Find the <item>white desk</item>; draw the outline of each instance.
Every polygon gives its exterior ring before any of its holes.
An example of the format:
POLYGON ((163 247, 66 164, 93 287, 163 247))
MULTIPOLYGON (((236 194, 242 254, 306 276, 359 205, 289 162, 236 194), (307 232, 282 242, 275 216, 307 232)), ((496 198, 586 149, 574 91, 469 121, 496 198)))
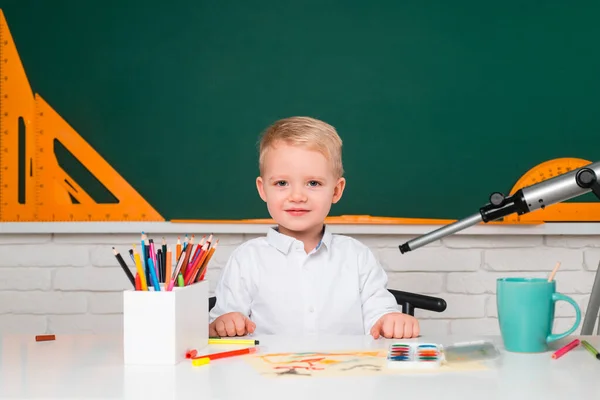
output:
MULTIPOLYGON (((244 400, 258 398, 265 400, 308 399, 348 400, 355 399, 422 399, 467 400, 474 399, 545 400, 592 399, 600 396, 600 362, 580 346, 558 360, 551 360, 550 353, 536 354, 518 354, 505 352, 484 371, 457 372, 438 374, 408 375, 385 375, 357 377, 293 377, 279 378, 259 376, 251 366, 238 357, 213 361, 209 366, 193 367, 187 360, 175 367, 124 367, 122 361, 122 343, 119 337, 57 335, 56 341, 35 343, 34 336, 5 336, 0 338, 0 399, 146 399, 244 400)), ((261 352, 337 351, 388 347, 390 340, 374 340, 369 337, 284 338, 280 337, 259 336, 261 352)), ((482 337, 442 337, 429 336, 420 339, 444 344, 480 339, 482 337)), ((236 347, 222 345, 208 347, 207 352, 223 351, 236 347)), ((589 342, 600 349, 600 337, 587 337, 589 342)), ((558 348, 574 338, 556 343, 552 348, 558 348)), ((502 344, 499 338, 490 338, 501 348, 502 344)))

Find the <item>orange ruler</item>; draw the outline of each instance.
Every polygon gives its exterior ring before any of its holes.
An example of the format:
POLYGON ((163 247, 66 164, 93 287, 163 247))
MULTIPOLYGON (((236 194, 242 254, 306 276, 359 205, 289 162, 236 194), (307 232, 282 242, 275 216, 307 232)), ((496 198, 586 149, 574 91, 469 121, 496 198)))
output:
POLYGON ((63 221, 164 221, 163 217, 114 169, 40 96, 32 91, 2 10, 0 10, 0 221, 42 222, 63 221), (110 203, 97 203, 59 164, 54 150, 56 141, 62 144, 118 201, 110 203))

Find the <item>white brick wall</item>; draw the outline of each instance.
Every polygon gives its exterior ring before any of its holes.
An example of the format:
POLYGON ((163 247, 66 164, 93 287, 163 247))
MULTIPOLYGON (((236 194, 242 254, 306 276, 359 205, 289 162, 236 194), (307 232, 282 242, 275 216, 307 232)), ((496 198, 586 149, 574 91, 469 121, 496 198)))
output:
MULTIPOLYGON (((585 313, 600 256, 600 236, 482 235, 454 235, 404 255, 399 252, 398 245, 412 238, 405 235, 353 235, 371 248, 388 273, 390 288, 442 297, 448 302, 448 309, 441 314, 420 310, 415 311, 424 333, 439 331, 451 334, 499 334, 495 295, 497 278, 511 276, 546 277, 558 260, 562 264, 557 276, 558 290, 573 297, 585 313)), ((4 234, 0 236, 0 333, 118 333, 122 328, 122 290, 129 287, 129 282, 118 266, 111 250, 114 245, 129 263, 127 251, 133 243, 138 243, 140 236, 128 234, 4 234)), ((220 243, 207 275, 212 293, 222 268, 232 250, 244 241, 258 235, 218 235, 220 243)), ((556 313, 555 330, 562 331, 574 321, 574 312, 568 304, 559 301, 556 313)), ((175 243, 176 235, 165 234, 170 243, 175 243)), ((163 235, 153 233, 152 238, 158 241, 163 235)))

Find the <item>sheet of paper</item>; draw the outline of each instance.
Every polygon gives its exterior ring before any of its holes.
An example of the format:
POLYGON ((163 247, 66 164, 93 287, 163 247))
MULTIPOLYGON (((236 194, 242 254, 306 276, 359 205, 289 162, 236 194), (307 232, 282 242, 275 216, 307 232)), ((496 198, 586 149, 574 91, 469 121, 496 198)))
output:
POLYGON ((482 370, 488 369, 485 365, 478 363, 443 364, 440 368, 426 370, 422 369, 387 369, 387 349, 369 351, 362 350, 342 352, 316 352, 259 354, 251 356, 245 358, 260 375, 273 377, 292 376, 315 377, 322 376, 326 377, 337 376, 362 376, 388 374, 435 374, 451 372, 482 370))

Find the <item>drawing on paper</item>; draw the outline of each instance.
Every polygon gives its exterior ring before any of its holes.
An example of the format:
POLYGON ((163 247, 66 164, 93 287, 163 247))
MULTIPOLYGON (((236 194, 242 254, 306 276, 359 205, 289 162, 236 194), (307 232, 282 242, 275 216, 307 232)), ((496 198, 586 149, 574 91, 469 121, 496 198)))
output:
POLYGON ((386 355, 386 350, 368 351, 330 352, 277 353, 258 355, 246 359, 262 374, 274 376, 308 376, 357 375, 377 374, 385 369, 386 355))
POLYGON ((341 376, 363 376, 387 374, 416 374, 439 373, 473 371, 479 371, 489 369, 484 364, 477 362, 443 364, 439 369, 423 370, 406 369, 406 370, 391 369, 387 367, 387 349, 380 350, 333 352, 272 353, 268 354, 258 354, 244 358, 257 372, 264 376, 275 377, 298 377, 341 376))

